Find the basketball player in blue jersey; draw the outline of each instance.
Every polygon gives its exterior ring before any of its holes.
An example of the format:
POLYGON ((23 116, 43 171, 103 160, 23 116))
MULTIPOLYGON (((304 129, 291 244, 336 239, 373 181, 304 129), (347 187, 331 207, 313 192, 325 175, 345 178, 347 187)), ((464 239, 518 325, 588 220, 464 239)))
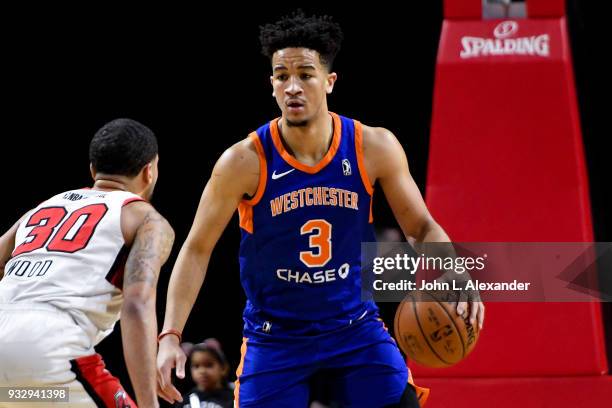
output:
MULTIPOLYGON (((236 407, 302 408, 307 406, 309 398, 309 381, 315 374, 324 373, 337 402, 344 407, 417 407, 426 399, 427 391, 414 385, 397 346, 384 327, 373 302, 361 300, 360 266, 362 241, 374 241, 371 210, 372 196, 376 182, 381 187, 405 235, 421 242, 448 242, 449 238, 428 212, 421 195, 410 174, 403 148, 390 130, 370 127, 328 111, 327 95, 332 92, 338 75, 330 70, 342 38, 340 27, 327 17, 307 17, 298 12, 261 28, 262 52, 272 60, 272 91, 283 114, 225 151, 216 164, 202 196, 192 228, 175 264, 169 286, 164 328, 161 334, 158 360, 160 396, 171 402, 182 398, 170 381, 171 369, 176 367, 177 376, 183 378, 185 357, 179 346, 181 333, 204 279, 213 248, 237 208, 242 236, 240 251, 241 282, 248 298, 244 314, 244 337, 235 390, 236 407)), ((471 320, 482 325, 484 314, 483 304, 471 299, 471 320)), ((459 315, 468 311, 467 302, 460 302, 456 308, 459 315)))

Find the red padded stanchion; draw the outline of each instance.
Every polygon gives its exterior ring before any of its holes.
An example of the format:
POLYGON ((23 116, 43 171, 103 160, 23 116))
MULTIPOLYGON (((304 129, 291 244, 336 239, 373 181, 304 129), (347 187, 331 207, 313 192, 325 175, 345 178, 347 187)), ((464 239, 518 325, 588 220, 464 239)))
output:
MULTIPOLYGON (((587 177, 572 71, 571 57, 562 1, 531 0, 525 5, 529 19, 470 21, 458 12, 469 1, 447 1, 436 74, 426 200, 433 215, 455 241, 581 242, 593 240, 587 177)), ((569 393, 581 394, 592 385, 597 391, 584 398, 612 398, 611 378, 603 376, 607 371, 600 304, 595 303, 489 303, 485 327, 475 351, 459 365, 445 369, 428 369, 411 364, 417 383, 433 387, 428 407, 483 407, 492 405, 478 399, 478 393, 502 396, 517 392, 522 381, 545 382, 544 388, 559 395, 562 388, 569 393), (470 396, 464 401, 456 397, 460 384, 470 396), (545 383, 555 376, 557 382, 545 383), (442 389, 436 398, 437 387, 442 389)), ((566 406, 562 404, 544 405, 545 398, 518 398, 522 407, 566 406)), ((590 404, 568 406, 598 406, 600 399, 593 399, 590 404)))

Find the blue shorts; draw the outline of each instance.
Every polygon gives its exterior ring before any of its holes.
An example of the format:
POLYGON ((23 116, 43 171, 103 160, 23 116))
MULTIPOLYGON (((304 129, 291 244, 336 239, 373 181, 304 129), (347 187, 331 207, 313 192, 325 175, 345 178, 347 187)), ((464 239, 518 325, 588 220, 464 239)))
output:
POLYGON ((343 407, 374 408, 398 403, 407 385, 409 374, 404 360, 397 346, 380 319, 373 314, 336 331, 313 336, 282 337, 264 333, 246 332, 242 348, 242 360, 237 372, 236 393, 236 408, 258 407, 291 408, 306 408, 310 397, 309 381, 317 372, 326 371, 330 389, 333 393, 332 398, 343 407))

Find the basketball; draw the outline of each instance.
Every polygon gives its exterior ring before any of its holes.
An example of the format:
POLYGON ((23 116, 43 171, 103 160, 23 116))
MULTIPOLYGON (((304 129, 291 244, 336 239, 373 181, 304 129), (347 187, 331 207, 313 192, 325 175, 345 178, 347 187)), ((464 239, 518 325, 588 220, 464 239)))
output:
POLYGON ((456 314, 456 303, 457 295, 451 292, 440 293, 423 292, 416 294, 409 294, 399 305, 396 312, 394 322, 395 337, 401 350, 412 360, 421 365, 434 368, 449 367, 463 360, 474 348, 479 336, 478 325, 472 325, 469 321, 469 306, 466 319, 456 314))

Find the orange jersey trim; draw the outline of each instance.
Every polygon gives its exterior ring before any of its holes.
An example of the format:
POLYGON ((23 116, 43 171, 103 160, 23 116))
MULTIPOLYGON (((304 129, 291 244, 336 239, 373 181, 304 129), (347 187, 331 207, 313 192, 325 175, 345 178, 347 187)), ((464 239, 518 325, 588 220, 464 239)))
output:
POLYGON ((373 223, 373 196, 371 196, 370 200, 369 217, 369 223, 373 223))
POLYGON ((427 401, 428 397, 429 397, 430 389, 418 386, 415 384, 412 375, 413 374, 409 371, 408 383, 414 387, 418 402, 421 407, 424 406, 427 401))
POLYGON ((259 158, 259 170, 260 170, 258 187, 254 196, 250 199, 241 201, 247 204, 253 206, 257 204, 260 201, 264 194, 267 181, 267 163, 265 153, 260 139, 256 132, 253 132, 248 135, 255 147, 259 158))
POLYGON ((267 162, 263 146, 256 132, 253 132, 248 135, 255 147, 259 158, 259 170, 260 170, 258 186, 255 195, 250 199, 241 201, 238 206, 239 220, 240 227, 252 234, 253 232, 253 206, 257 204, 261 199, 265 191, 267 180, 267 162))
POLYGON ((243 342, 241 348, 241 357, 239 365, 236 371, 236 377, 234 393, 235 408, 239 408, 239 395, 240 383, 239 379, 242 374, 244 365, 244 361, 247 349, 248 338, 243 337, 243 342))
POLYGON ((238 204, 239 222, 239 227, 252 234, 253 234, 253 206, 248 205, 243 202, 238 204))
POLYGON ((355 137, 355 144, 358 167, 362 181, 366 190, 371 197, 374 192, 374 190, 367 173, 365 165, 363 150, 363 133, 362 124, 358 121, 354 119, 355 137))
POLYGON ((270 124, 270 129, 274 145, 281 156, 288 164, 297 169, 310 174, 315 174, 332 161, 339 147, 342 132, 340 119, 337 114, 330 112, 333 120, 333 134, 330 148, 320 161, 314 166, 307 165, 300 162, 288 152, 285 149, 283 145, 278 127, 278 122, 280 118, 273 120, 270 124))
POLYGON ((357 160, 358 168, 361 178, 364 187, 370 196, 369 223, 373 223, 373 213, 372 209, 373 205, 373 200, 374 188, 371 183, 366 170, 363 151, 363 131, 361 122, 354 120, 355 136, 355 145, 357 160))

